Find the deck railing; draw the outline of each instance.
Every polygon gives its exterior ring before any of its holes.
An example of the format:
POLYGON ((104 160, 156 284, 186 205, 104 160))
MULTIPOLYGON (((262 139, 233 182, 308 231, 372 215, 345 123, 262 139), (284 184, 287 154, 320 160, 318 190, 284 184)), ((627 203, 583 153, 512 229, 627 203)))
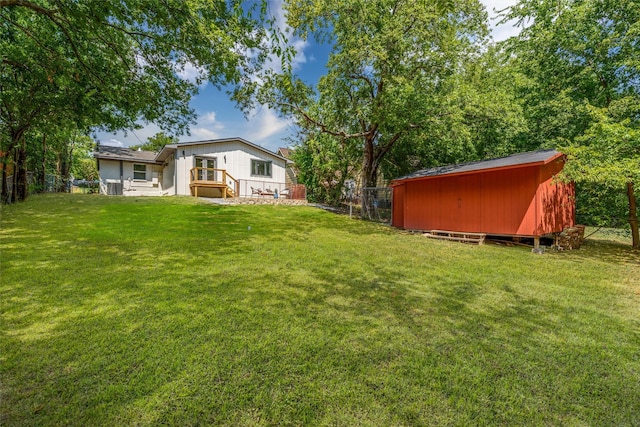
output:
POLYGON ((238 197, 240 190, 239 180, 236 179, 229 174, 223 169, 211 168, 195 167, 190 170, 190 182, 192 186, 196 185, 215 187, 225 187, 232 191, 234 197, 238 197))

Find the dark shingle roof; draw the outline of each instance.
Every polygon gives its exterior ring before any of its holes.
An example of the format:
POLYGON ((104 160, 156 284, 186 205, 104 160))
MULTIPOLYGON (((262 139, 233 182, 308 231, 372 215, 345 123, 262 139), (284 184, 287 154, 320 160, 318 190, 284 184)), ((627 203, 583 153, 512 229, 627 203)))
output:
POLYGON ((149 151, 136 151, 128 148, 107 146, 100 145, 97 152, 94 153, 94 157, 97 158, 109 160, 115 160, 134 161, 144 163, 156 163, 155 160, 157 153, 149 151))
POLYGON ((543 164, 561 155, 561 153, 553 149, 521 153, 505 157, 452 165, 444 166, 421 170, 405 176, 398 178, 392 181, 400 181, 426 177, 454 174, 459 174, 490 169, 505 168, 521 166, 540 163, 543 164))
POLYGON ((279 147, 278 150, 279 153, 284 157, 288 159, 291 157, 291 150, 288 148, 279 147))
POLYGON ((242 138, 236 137, 232 138, 217 139, 176 143, 167 145, 157 154, 156 161, 162 162, 175 150, 186 146, 227 143, 230 142, 239 142, 248 146, 252 147, 269 155, 287 161, 285 162, 290 162, 288 159, 261 146, 248 141, 242 138))

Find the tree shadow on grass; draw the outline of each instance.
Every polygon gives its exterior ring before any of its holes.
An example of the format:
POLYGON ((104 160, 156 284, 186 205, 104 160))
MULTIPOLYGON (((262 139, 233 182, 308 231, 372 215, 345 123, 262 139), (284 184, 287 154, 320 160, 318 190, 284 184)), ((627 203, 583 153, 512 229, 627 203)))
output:
MULTIPOLYGON (((640 344, 636 326, 594 302, 582 305, 568 298, 553 298, 553 291, 538 297, 511 277, 486 279, 481 275, 460 273, 459 268, 422 268, 421 275, 377 258, 342 264, 345 249, 357 255, 358 249, 347 247, 318 247, 308 239, 319 231, 332 230, 346 240, 366 236, 379 228, 307 209, 294 212, 276 207, 258 209, 185 205, 181 221, 166 220, 176 228, 166 231, 162 218, 163 209, 137 208, 127 217, 132 202, 126 201, 120 209, 98 218, 97 229, 86 231, 87 242, 74 242, 64 254, 79 257, 85 250, 94 256, 78 264, 102 276, 76 281, 73 259, 51 259, 37 286, 12 294, 11 323, 3 325, 3 384, 2 420, 8 424, 362 424, 379 425, 402 424, 551 424, 634 425, 640 412, 637 349, 640 344), (306 252, 284 270, 270 264, 283 252, 256 250, 255 246, 276 246, 290 241, 306 252), (244 272, 235 265, 204 269, 201 264, 218 259, 248 266, 244 272), (160 215, 156 223, 139 230, 135 225, 153 212, 160 215)), ((592 258, 592 253, 576 251, 559 256, 592 258)), ((44 246, 55 253, 55 237, 44 246)))
MULTIPOLYGON (((343 363, 360 364, 366 366, 356 374, 371 384, 394 383, 387 378, 390 360, 396 372, 411 371, 412 377, 404 377, 394 385, 399 394, 390 396, 375 390, 368 390, 381 405, 393 408, 395 418, 427 421, 423 412, 410 410, 401 404, 399 390, 412 390, 441 397, 462 414, 456 422, 472 422, 471 413, 490 423, 530 422, 533 418, 543 423, 559 423, 570 420, 597 424, 614 419, 624 423, 634 422, 633 414, 639 409, 640 388, 627 374, 639 368, 632 349, 638 337, 633 337, 632 325, 592 307, 579 307, 527 296, 519 291, 517 285, 503 285, 498 299, 492 303, 482 302, 488 293, 496 290, 472 279, 461 282, 454 278, 438 277, 426 286, 430 292, 419 296, 415 294, 415 284, 407 284, 411 277, 378 268, 373 275, 365 279, 331 274, 320 277, 318 289, 306 305, 320 316, 333 316, 324 322, 341 324, 342 341, 350 344, 355 350, 342 350, 343 363), (367 335, 377 336, 396 350, 379 352, 381 342, 367 335), (402 346, 405 339, 413 342, 412 349, 402 346), (423 358, 412 358, 417 350, 423 358), (611 405, 617 409, 611 414, 611 405)), ((284 292, 276 298, 287 301, 284 292)))
POLYGON ((567 252, 567 256, 577 260, 588 259, 598 259, 608 264, 619 265, 628 265, 636 267, 640 270, 640 250, 634 250, 631 246, 612 241, 590 239, 586 239, 580 249, 567 252))
POLYGON ((467 281, 440 271, 418 283, 413 275, 387 266, 376 266, 365 277, 348 267, 334 272, 314 273, 305 280, 291 271, 256 274, 252 283, 236 277, 223 283, 202 285, 158 287, 143 276, 136 277, 139 286, 87 294, 82 300, 43 315, 54 326, 27 343, 15 334, 3 341, 11 351, 4 368, 11 372, 2 415, 7 424, 42 423, 101 424, 135 422, 181 424, 295 423, 314 424, 333 421, 427 425, 438 417, 450 424, 507 424, 580 422, 590 424, 632 424, 639 409, 640 389, 632 374, 638 368, 632 326, 592 307, 583 307, 526 296, 516 284, 489 285, 471 276, 467 281))

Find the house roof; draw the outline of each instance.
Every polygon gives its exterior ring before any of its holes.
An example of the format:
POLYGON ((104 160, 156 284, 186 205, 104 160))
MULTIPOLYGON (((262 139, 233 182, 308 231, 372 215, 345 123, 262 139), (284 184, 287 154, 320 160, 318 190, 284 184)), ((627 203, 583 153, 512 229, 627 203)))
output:
POLYGON ((287 158, 266 149, 256 144, 250 142, 241 138, 236 137, 234 138, 229 138, 209 140, 175 143, 177 144, 169 144, 163 147, 163 149, 156 155, 156 161, 163 162, 173 151, 186 146, 210 144, 217 144, 231 142, 239 142, 254 148, 274 157, 290 162, 287 158))
POLYGON ((289 148, 285 148, 282 147, 278 148, 278 153, 282 155, 284 157, 288 159, 291 157, 291 151, 289 148))
POLYGON ((120 160, 132 162, 149 163, 157 163, 155 159, 157 154, 155 152, 147 151, 138 151, 129 149, 129 148, 100 145, 94 154, 94 158, 109 160, 120 160))
POLYGON ((509 156, 498 158, 472 162, 444 166, 421 170, 405 176, 393 180, 393 183, 415 179, 447 175, 457 175, 477 172, 490 170, 529 166, 537 164, 544 165, 564 155, 554 149, 521 153, 509 156))

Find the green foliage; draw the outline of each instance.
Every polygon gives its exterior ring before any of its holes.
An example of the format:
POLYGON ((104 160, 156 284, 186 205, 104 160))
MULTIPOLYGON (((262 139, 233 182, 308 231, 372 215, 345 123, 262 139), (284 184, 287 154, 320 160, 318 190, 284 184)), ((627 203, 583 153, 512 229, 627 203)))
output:
POLYGON ((578 182, 576 185, 576 221, 580 224, 588 224, 600 227, 628 228, 628 201, 623 188, 605 186, 598 183, 586 182, 578 182))
MULTIPOLYGON (((589 129, 573 143, 562 148, 569 158, 563 173, 563 177, 579 183, 578 190, 583 190, 582 194, 578 193, 577 213, 589 224, 597 225, 620 226, 623 218, 629 220, 629 214, 623 215, 624 211, 628 212, 629 202, 625 196, 627 182, 640 182, 640 130, 637 126, 630 127, 631 120, 616 121, 611 119, 607 113, 611 109, 597 109, 592 107, 593 122, 589 129)), ((636 198, 640 195, 636 188, 636 198)))
POLYGON ((638 329, 640 261, 638 255, 620 245, 589 239, 580 250, 534 256, 528 249, 487 245, 480 247, 432 240, 308 207, 212 205, 193 198, 137 198, 63 194, 35 196, 23 203, 2 207, 0 301, 2 398, 0 402, 0 422, 4 426, 59 425, 82 426, 146 425, 342 425, 346 426, 443 425, 559 425, 632 426, 640 421, 638 329))
POLYGON ((353 145, 330 135, 319 133, 305 136, 302 143, 297 146, 293 152, 293 159, 297 169, 299 170, 298 181, 307 186, 307 198, 311 201, 336 205, 342 200, 345 179, 354 179, 358 171, 353 165, 357 160, 358 154, 353 145))
MULTIPOLYGON (((158 123, 163 130, 178 134, 184 133, 196 117, 188 104, 201 82, 207 80, 219 86, 238 82, 244 73, 248 73, 263 60, 263 55, 254 55, 248 50, 264 46, 263 26, 244 12, 241 1, 175 0, 160 2, 145 0, 106 1, 100 0, 56 0, 35 2, 2 0, 0 4, 0 98, 0 133, 4 134, 1 150, 9 152, 18 147, 26 151, 26 133, 48 133, 54 127, 78 129, 85 133, 94 128, 114 130, 138 127, 139 119, 158 123), (192 71, 196 74, 191 80, 181 77, 192 71)), ((24 169, 23 155, 16 159, 20 170, 24 169)))
POLYGON ((602 215, 612 197, 599 197, 614 189, 624 194, 627 183, 637 183, 640 176, 640 73, 640 10, 636 0, 606 1, 594 0, 581 1, 565 0, 521 0, 505 14, 506 18, 517 18, 524 27, 519 37, 508 42, 509 52, 514 56, 511 66, 528 78, 520 88, 530 132, 529 139, 537 145, 558 147, 569 156, 563 177, 584 184, 589 190, 580 196, 585 206, 589 206, 587 216, 598 223, 617 222, 619 203, 612 204, 609 219, 605 220, 602 215))
POLYGON ((72 169, 72 173, 75 178, 88 181, 94 181, 99 179, 99 173, 97 169, 96 162, 95 160, 87 158, 83 158, 76 161, 72 169))
POLYGON ((564 149, 570 158, 565 171, 566 176, 576 181, 583 181, 597 183, 604 186, 624 189, 626 182, 640 182, 640 127, 628 120, 620 122, 611 120, 606 109, 598 109, 592 108, 594 119, 587 131, 564 149))
POLYGON ((20 95, 30 91, 52 102, 55 86, 71 92, 79 105, 70 103, 66 96, 59 100, 89 120, 89 126, 103 126, 113 130, 132 125, 141 117, 156 122, 170 130, 183 131, 194 116, 187 103, 203 79, 218 85, 238 81, 241 72, 252 65, 238 47, 258 47, 262 34, 257 23, 245 17, 239 10, 237 2, 173 1, 161 4, 144 0, 128 0, 119 2, 92 0, 80 2, 59 0, 45 5, 26 2, 10 3, 0 8, 3 61, 4 89, 14 76, 26 78, 39 86, 27 90, 11 85, 3 96, 20 95), (195 81, 191 82, 179 77, 187 68, 196 70, 195 81))
POLYGON ((313 2, 292 1, 287 4, 288 22, 294 33, 304 38, 311 36, 331 44, 332 50, 327 65, 327 72, 313 89, 294 75, 291 66, 284 65, 282 74, 266 74, 263 87, 249 86, 236 97, 246 103, 256 94, 258 100, 295 117, 302 127, 328 134, 353 147, 349 152, 359 151, 361 157, 353 166, 362 166, 361 178, 363 187, 375 185, 381 163, 395 144, 409 144, 416 136, 448 113, 446 100, 452 89, 450 82, 463 58, 476 53, 480 42, 487 34, 485 22, 486 14, 480 3, 474 0, 460 0, 448 2, 418 2, 403 0, 352 0, 332 1, 325 0, 313 2))
POLYGON ((157 152, 161 151, 164 146, 169 144, 173 144, 178 142, 178 138, 174 136, 167 136, 164 132, 160 132, 148 138, 146 142, 142 144, 138 145, 131 146, 130 149, 135 150, 142 149, 140 150, 157 152))
POLYGON ((518 98, 514 82, 524 79, 504 64, 504 52, 494 47, 489 47, 482 55, 465 58, 454 76, 450 78, 447 96, 439 99, 439 118, 430 121, 423 129, 418 130, 405 141, 394 146, 382 165, 386 177, 396 177, 429 167, 498 157, 529 150, 538 147, 530 147, 523 136, 528 132, 528 125, 524 119, 522 103, 518 98))

